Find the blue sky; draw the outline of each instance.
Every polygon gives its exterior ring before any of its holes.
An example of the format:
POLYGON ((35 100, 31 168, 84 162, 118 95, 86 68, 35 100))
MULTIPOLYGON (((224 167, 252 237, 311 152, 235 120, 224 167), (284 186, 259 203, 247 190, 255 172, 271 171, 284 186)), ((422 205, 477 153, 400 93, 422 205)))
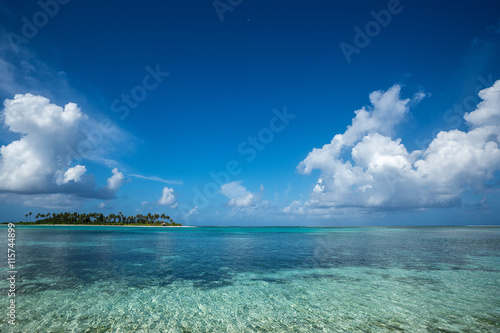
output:
POLYGON ((340 3, 321 1, 240 1, 98 2, 42 0, 29 2, 3 1, 0 6, 0 98, 4 101, 0 134, 0 218, 9 221, 22 220, 26 212, 72 211, 135 214, 152 212, 167 213, 179 222, 190 225, 352 225, 411 224, 497 224, 500 211, 499 178, 500 82, 500 24, 499 5, 494 1, 436 3, 429 1, 352 1, 340 3))

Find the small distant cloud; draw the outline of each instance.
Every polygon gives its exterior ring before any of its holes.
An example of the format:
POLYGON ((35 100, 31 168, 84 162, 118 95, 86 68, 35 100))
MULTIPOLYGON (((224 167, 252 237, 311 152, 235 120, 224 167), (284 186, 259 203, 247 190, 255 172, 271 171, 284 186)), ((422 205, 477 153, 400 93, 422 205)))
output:
POLYGON ((158 201, 158 204, 161 205, 171 205, 171 207, 171 208, 175 208, 173 207, 172 207, 174 204, 176 199, 173 188, 164 187, 162 193, 162 195, 158 201))
POLYGON ((141 179, 153 181, 160 182, 168 184, 177 185, 181 185, 184 183, 180 180, 172 180, 164 179, 159 177, 153 176, 145 176, 137 174, 128 174, 128 176, 141 179))
POLYGON ((115 168, 111 170, 113 174, 110 178, 107 179, 108 188, 111 190, 116 191, 120 186, 121 185, 125 175, 116 168, 115 168))
POLYGON ((220 191, 223 195, 230 199, 227 206, 240 207, 249 207, 253 204, 254 194, 250 193, 245 187, 241 185, 242 181, 234 181, 229 183, 228 183, 221 186, 220 191))
POLYGON ((415 93, 412 99, 412 101, 417 103, 421 101, 423 99, 428 96, 430 96, 430 94, 426 94, 426 93, 422 91, 418 91, 420 92, 415 93))
POLYGON ((190 216, 197 215, 198 213, 198 206, 196 206, 193 208, 184 216, 186 219, 190 217, 190 216))
POLYGON ((77 166, 68 169, 64 174, 64 178, 63 182, 66 183, 70 181, 79 182, 81 178, 86 172, 87 170, 85 166, 79 165, 75 165, 77 166))
POLYGON ((283 214, 284 213, 290 214, 288 213, 295 214, 301 214, 299 215, 305 214, 305 210, 303 206, 301 201, 297 200, 295 200, 282 210, 283 214))

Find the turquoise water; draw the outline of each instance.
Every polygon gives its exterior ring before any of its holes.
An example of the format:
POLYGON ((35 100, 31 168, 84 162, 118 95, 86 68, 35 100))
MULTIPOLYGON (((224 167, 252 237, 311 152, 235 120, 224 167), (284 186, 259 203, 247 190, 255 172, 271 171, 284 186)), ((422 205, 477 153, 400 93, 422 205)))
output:
MULTIPOLYGON (((500 332, 500 228, 485 227, 379 228, 204 228, 73 227, 19 226, 16 230, 16 243, 18 280, 16 284, 16 332, 321 332, 500 332)), ((4 293, 0 331, 7 332, 7 283, 3 277, 0 286, 4 293)), ((1 227, 0 248, 7 249, 7 229, 1 227)), ((0 268, 6 272, 6 257, 0 268)))

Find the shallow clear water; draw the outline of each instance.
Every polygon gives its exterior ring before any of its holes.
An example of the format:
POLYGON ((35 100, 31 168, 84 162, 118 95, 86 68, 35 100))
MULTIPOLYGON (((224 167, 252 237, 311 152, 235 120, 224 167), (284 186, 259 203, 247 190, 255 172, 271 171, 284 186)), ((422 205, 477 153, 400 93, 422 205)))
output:
MULTIPOLYGON (((17 311, 15 332, 126 332, 130 331, 157 332, 335 332, 339 331, 360 332, 500 332, 500 228, 484 227, 374 228, 240 228, 236 227, 188 228, 80 227, 18 226, 16 230, 16 243, 18 276, 16 297, 17 311)), ((3 291, 1 331, 5 332, 11 327, 7 323, 7 283, 3 278, 0 285, 3 291)), ((6 227, 1 227, 0 248, 7 249, 6 227)), ((6 271, 6 257, 2 262, 2 271, 6 271)))

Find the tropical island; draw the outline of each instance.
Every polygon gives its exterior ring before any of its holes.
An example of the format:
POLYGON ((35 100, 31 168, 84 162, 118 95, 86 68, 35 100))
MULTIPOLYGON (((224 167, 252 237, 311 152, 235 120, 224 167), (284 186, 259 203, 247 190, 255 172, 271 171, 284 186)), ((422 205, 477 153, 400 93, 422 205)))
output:
POLYGON ((58 225, 96 225, 147 226, 182 226, 182 224, 174 222, 170 216, 163 214, 153 214, 149 213, 146 215, 138 214, 134 216, 127 216, 122 214, 122 213, 105 215, 101 213, 73 213, 67 212, 42 214, 38 212, 35 216, 35 221, 31 221, 32 212, 25 214, 26 220, 25 222, 21 221, 18 224, 31 225, 55 224, 58 225))

